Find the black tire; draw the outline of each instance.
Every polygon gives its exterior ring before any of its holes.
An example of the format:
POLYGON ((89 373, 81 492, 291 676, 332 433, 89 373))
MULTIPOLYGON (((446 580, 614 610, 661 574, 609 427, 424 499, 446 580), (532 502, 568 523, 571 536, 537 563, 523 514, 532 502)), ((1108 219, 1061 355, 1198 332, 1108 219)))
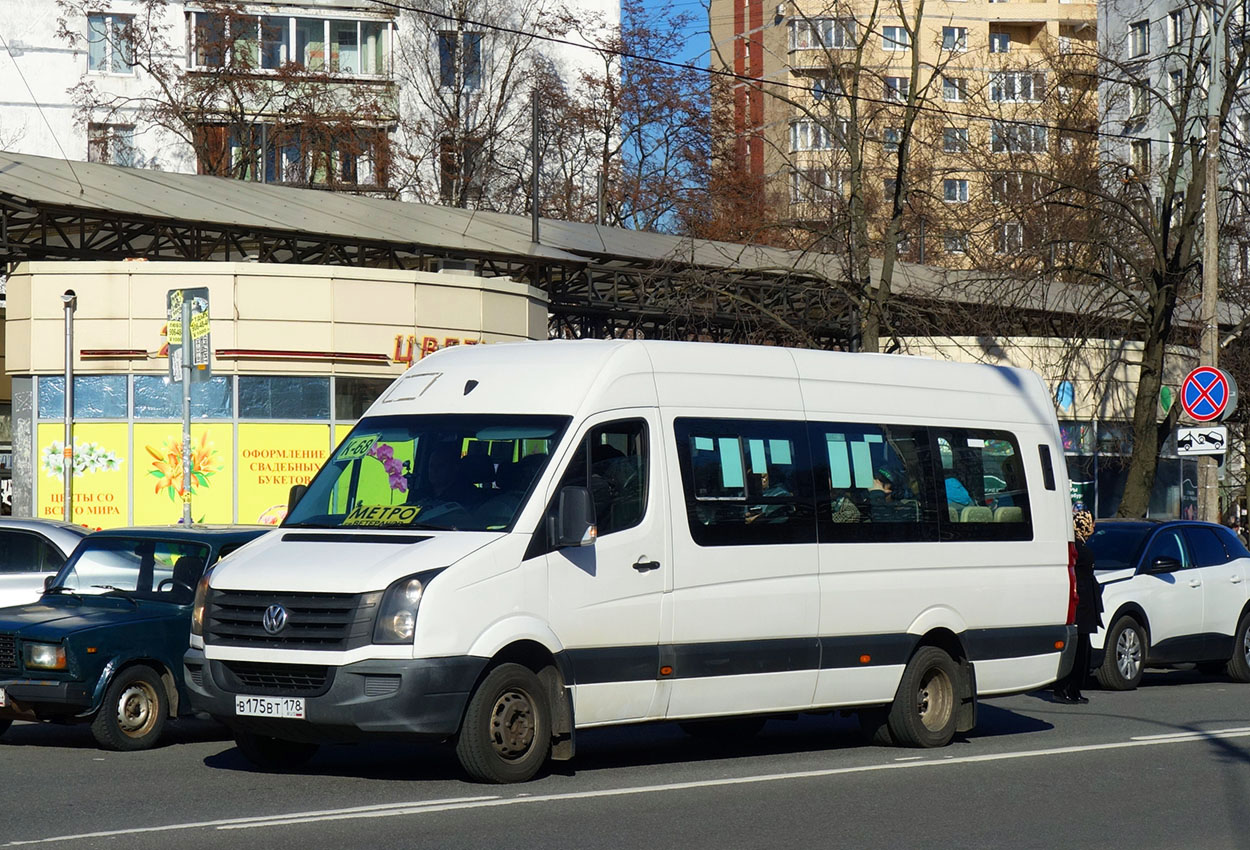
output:
POLYGON ((1250 683, 1250 611, 1240 617, 1234 637, 1233 653, 1227 664, 1227 673, 1235 681, 1241 683, 1250 683))
POLYGON ((155 670, 145 666, 137 665, 124 669, 116 675, 106 690, 101 706, 91 724, 91 732, 101 747, 118 751, 134 751, 148 749, 155 745, 163 732, 168 718, 169 702, 165 684, 155 670))
POLYGON ((1200 673, 1206 675, 1223 675, 1226 671, 1227 663, 1223 661, 1207 661, 1203 662, 1199 662, 1195 665, 1195 669, 1200 673))
POLYGON ((915 653, 905 669, 887 718, 888 731, 898 746, 928 748, 945 746, 950 742, 956 731, 961 695, 964 691, 961 668, 945 651, 933 646, 923 646, 915 653))
POLYGON ((877 746, 895 746, 895 741, 890 731, 888 722, 889 708, 865 708, 857 712, 860 729, 863 736, 870 744, 877 746))
POLYGON ((314 743, 289 741, 242 730, 235 730, 234 737, 237 748, 245 758, 259 768, 269 771, 284 771, 296 769, 306 764, 317 752, 319 745, 314 743))
POLYGON ((767 718, 757 716, 744 716, 680 722, 678 727, 688 735, 699 740, 732 744, 755 737, 764 727, 767 718))
POLYGON ((1096 672, 1096 678, 1104 689, 1121 691, 1134 689, 1140 684, 1148 654, 1148 640, 1144 627, 1133 617, 1126 614, 1118 618, 1107 633, 1104 643, 1104 660, 1096 672))
POLYGON ((456 755, 462 767, 474 781, 497 784, 522 782, 532 778, 545 763, 551 748, 552 714, 544 686, 534 672, 520 664, 506 663, 491 670, 470 699, 455 746, 456 755))

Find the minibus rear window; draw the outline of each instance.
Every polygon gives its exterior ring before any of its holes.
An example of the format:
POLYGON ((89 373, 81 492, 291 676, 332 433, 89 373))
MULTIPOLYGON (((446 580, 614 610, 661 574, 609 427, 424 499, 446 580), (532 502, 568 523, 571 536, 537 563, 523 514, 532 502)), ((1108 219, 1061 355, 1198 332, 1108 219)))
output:
POLYGON ((358 527, 509 531, 568 425, 569 417, 489 414, 370 417, 360 421, 318 473, 283 525, 287 527, 358 527))

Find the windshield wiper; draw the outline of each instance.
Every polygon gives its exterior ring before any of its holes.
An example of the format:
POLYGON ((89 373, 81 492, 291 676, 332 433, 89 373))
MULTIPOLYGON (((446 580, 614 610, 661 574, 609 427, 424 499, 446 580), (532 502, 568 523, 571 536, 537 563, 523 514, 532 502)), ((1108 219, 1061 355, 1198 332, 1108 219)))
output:
POLYGON ((77 591, 65 586, 54 586, 44 590, 44 594, 51 593, 69 595, 81 599, 80 595, 77 591))
POLYGON ((139 603, 128 594, 131 592, 109 585, 90 585, 94 588, 98 588, 106 590, 106 594, 100 594, 103 596, 113 596, 125 599, 137 607, 139 603))

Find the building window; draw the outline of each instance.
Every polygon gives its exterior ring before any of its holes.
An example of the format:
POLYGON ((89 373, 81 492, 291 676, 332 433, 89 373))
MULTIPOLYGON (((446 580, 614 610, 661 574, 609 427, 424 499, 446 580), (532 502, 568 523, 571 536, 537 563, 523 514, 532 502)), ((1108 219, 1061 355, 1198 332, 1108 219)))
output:
POLYGON ((942 81, 942 92, 944 100, 950 102, 959 102, 965 100, 966 90, 966 80, 963 78, 956 78, 943 76, 942 81))
POLYGON ((790 49, 795 50, 818 49, 843 49, 855 47, 856 21, 850 18, 811 18, 791 20, 790 25, 790 49))
POLYGON ((1130 58, 1137 58, 1146 56, 1149 52, 1149 21, 1144 20, 1130 24, 1130 58))
POLYGON ((1136 118, 1141 118, 1147 116, 1149 112, 1149 90, 1145 85, 1139 84, 1134 84, 1130 86, 1130 116, 1136 118))
POLYGON ((791 123, 791 151, 829 150, 834 147, 833 139, 837 132, 831 133, 829 129, 820 122, 809 120, 801 120, 791 123))
POLYGON ((298 419, 329 420, 330 414, 329 378, 325 377, 309 376, 290 377, 274 376, 239 376, 238 381, 239 419, 298 419))
POLYGON ((953 255, 963 255, 967 253, 967 236, 966 232, 958 231, 947 233, 943 238, 943 246, 945 253, 953 255))
POLYGON ((883 180, 883 196, 886 202, 891 202, 892 201, 896 192, 897 184, 897 180, 894 178, 887 178, 883 180))
POLYGON ((119 166, 134 167, 134 125, 105 124, 91 123, 88 127, 88 161, 119 166))
POLYGON ((1150 139, 1135 139, 1130 142, 1130 161, 1133 168, 1137 171, 1139 175, 1145 175, 1150 172, 1151 160, 1150 143, 1150 139))
POLYGON ((1035 102, 1041 99, 1045 83, 1044 75, 1039 73, 1023 72, 999 72, 991 75, 990 88, 990 99, 995 102, 1035 102))
POLYGON ((884 51, 900 51, 907 50, 910 44, 910 35, 905 27, 897 26, 885 26, 882 31, 882 46, 884 51))
POLYGON ((455 31, 438 32, 439 69, 440 86, 446 88, 456 88, 458 84, 457 78, 460 74, 459 86, 466 90, 478 90, 482 85, 482 33, 455 31))
POLYGON ((999 225, 997 232, 997 253, 1001 255, 1020 253, 1023 249, 1023 225, 1018 222, 1009 222, 999 225))
POLYGON ((133 25, 133 15, 97 14, 88 16, 88 71, 127 74, 133 74, 134 59, 131 32, 133 25))
POLYGON ((969 187, 968 180, 964 179, 944 179, 943 184, 943 196, 944 202, 951 203, 966 203, 969 199, 969 187))
POLYGON ((947 153, 965 153, 968 149, 968 128, 944 128, 943 135, 943 151, 947 153))
POLYGON ((942 49, 946 51, 957 52, 967 51, 967 29, 964 27, 944 26, 942 32, 942 49))
POLYGON ((299 18, 275 15, 224 15, 188 11, 188 67, 202 69, 230 66, 242 70, 276 71, 286 66, 314 72, 358 76, 385 76, 390 74, 390 22, 378 20, 299 18))
MULTIPOLYGON (((127 419, 127 377, 123 375, 76 375, 73 379, 73 415, 75 419, 127 419)), ((38 419, 63 419, 65 406, 65 381, 63 376, 39 376, 37 380, 38 419)))
POLYGON ((791 203, 820 202, 828 202, 835 192, 841 192, 841 174, 822 168, 811 168, 791 172, 791 203))
POLYGON ((882 143, 883 151, 888 152, 896 152, 899 150, 902 132, 901 128, 893 127, 888 127, 883 130, 882 143))
POLYGON ((1168 76, 1169 82, 1169 101, 1171 105, 1178 106, 1183 102, 1184 94, 1184 72, 1179 70, 1170 71, 1168 76))
POLYGON ((386 129, 373 127, 343 128, 335 126, 310 127, 256 123, 233 128, 222 125, 201 125, 195 133, 198 172, 255 182, 307 185, 382 187, 388 185, 389 139, 386 129))
POLYGON ((482 175, 480 169, 483 144, 480 139, 472 138, 457 139, 449 136, 442 139, 440 145, 440 199, 443 204, 463 206, 469 202, 479 200, 481 196, 482 175))
POLYGON ((1169 13, 1168 20, 1168 42, 1170 46, 1178 46, 1184 41, 1185 33, 1185 28, 1184 11, 1178 9, 1169 13))
POLYGON ((1008 32, 991 30, 989 35, 990 51, 992 53, 1004 54, 1010 51, 1011 38, 1008 32))
POLYGON ((845 94, 843 85, 841 79, 834 77, 818 77, 813 80, 812 87, 812 93, 813 99, 819 102, 831 97, 839 97, 845 94))
MULTIPOLYGON (((135 419, 162 419, 171 420, 182 419, 182 384, 171 384, 165 376, 135 375, 133 379, 133 414, 135 419)), ((233 414, 233 380, 231 376, 214 375, 207 381, 196 381, 191 384, 191 415, 193 419, 230 419, 233 414)))
POLYGON ((1047 145, 1047 128, 1043 126, 995 122, 991 125, 991 149, 993 153, 1038 153, 1045 152, 1047 145))
POLYGON ((340 377, 334 379, 335 420, 353 423, 363 416, 368 407, 382 395, 392 382, 387 378, 340 377))
POLYGON ((887 76, 885 79, 885 99, 890 101, 899 102, 903 102, 907 100, 910 88, 910 81, 908 77, 887 76))

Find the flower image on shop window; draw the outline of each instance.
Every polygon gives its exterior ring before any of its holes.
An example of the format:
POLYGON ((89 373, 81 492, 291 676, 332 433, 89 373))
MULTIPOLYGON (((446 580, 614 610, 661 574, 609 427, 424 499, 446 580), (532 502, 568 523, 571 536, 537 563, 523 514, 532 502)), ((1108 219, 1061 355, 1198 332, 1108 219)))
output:
MULTIPOLYGON (((183 478, 182 445, 180 436, 167 438, 159 449, 149 445, 144 448, 154 459, 149 474, 157 479, 154 490, 158 494, 163 488, 172 502, 184 493, 183 478)), ((192 448, 191 469, 192 480, 187 491, 193 495, 201 488, 208 489, 212 476, 224 467, 219 453, 205 432, 192 448)))
MULTIPOLYGON (((75 448, 73 455, 73 477, 79 477, 92 472, 117 470, 124 460, 111 451, 94 442, 86 441, 75 448)), ((49 477, 61 479, 64 475, 64 441, 53 441, 43 450, 40 463, 41 467, 49 477)))

